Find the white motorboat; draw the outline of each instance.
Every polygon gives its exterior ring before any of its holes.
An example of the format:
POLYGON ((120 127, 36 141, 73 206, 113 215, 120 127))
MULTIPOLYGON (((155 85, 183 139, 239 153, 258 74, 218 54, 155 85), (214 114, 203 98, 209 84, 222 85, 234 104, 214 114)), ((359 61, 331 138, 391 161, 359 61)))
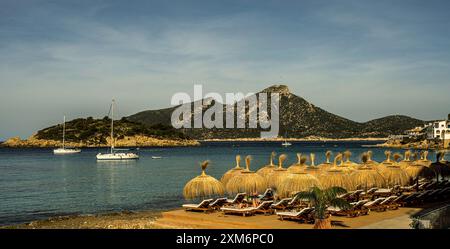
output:
POLYGON ((152 156, 152 159, 162 159, 162 156, 152 156))
POLYGON ((111 146, 110 153, 98 153, 96 156, 97 160, 134 160, 139 159, 139 155, 135 153, 131 152, 117 152, 119 151, 123 151, 123 149, 115 149, 114 144, 114 106, 115 102, 113 98, 111 106, 111 136, 110 140, 111 146))
POLYGON ((289 142, 285 141, 282 143, 282 146, 287 147, 293 145, 289 142))
POLYGON ((66 119, 64 115, 63 128, 63 136, 62 147, 60 148, 54 149, 53 151, 55 155, 59 155, 72 154, 80 153, 81 151, 80 149, 74 148, 66 148, 65 145, 65 127, 66 119))

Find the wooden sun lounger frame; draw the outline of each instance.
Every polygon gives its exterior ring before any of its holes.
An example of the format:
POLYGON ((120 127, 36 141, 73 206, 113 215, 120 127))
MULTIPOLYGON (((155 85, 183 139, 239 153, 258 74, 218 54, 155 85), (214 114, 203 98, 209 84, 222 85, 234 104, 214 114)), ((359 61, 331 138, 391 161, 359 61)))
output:
POLYGON ((289 215, 283 214, 286 212, 277 213, 278 216, 281 221, 288 220, 292 220, 299 221, 305 223, 313 223, 314 221, 314 208, 305 208, 298 212, 289 212, 292 213, 298 213, 294 216, 295 215, 289 215))
POLYGON ((186 210, 184 211, 195 211, 210 212, 214 210, 210 208, 210 204, 215 200, 212 199, 206 199, 204 200, 198 204, 185 204, 181 206, 186 210))

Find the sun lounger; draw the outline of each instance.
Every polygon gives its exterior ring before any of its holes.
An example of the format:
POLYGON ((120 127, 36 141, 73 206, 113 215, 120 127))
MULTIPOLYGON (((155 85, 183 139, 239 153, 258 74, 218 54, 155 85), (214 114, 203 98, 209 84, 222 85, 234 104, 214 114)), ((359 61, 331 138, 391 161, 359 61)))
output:
POLYGON ((264 193, 264 194, 258 196, 258 198, 262 201, 273 200, 274 198, 274 194, 272 189, 270 188, 268 188, 264 193))
POLYGON ((412 193, 405 198, 403 200, 401 203, 402 206, 408 206, 416 202, 417 200, 417 196, 421 194, 421 192, 414 192, 412 193))
POLYGON ((366 199, 372 199, 373 195, 378 189, 379 188, 372 188, 366 191, 367 192, 362 192, 360 195, 361 198, 366 199))
POLYGON ((223 214, 230 214, 241 215, 245 217, 246 216, 250 216, 255 214, 255 208, 253 207, 237 208, 239 207, 223 207, 219 209, 225 213, 223 214))
POLYGON ((269 207, 272 205, 273 201, 264 201, 256 207, 247 207, 243 208, 233 207, 223 207, 219 209, 225 213, 223 214, 234 214, 246 216, 252 215, 256 213, 271 214, 273 213, 273 210, 269 207))
POLYGON ((385 198, 378 198, 376 199, 368 202, 363 205, 363 206, 371 211, 384 211, 384 208, 379 205, 385 198))
POLYGON ((235 205, 245 202, 245 199, 247 195, 247 193, 238 193, 235 197, 234 199, 230 200, 228 198, 227 203, 226 205, 235 205))
POLYGON ((315 208, 305 208, 300 211, 296 212, 278 212, 276 213, 282 221, 285 220, 294 220, 301 221, 306 223, 310 223, 314 221, 313 215, 314 209, 315 208))
POLYGON ((393 196, 388 197, 379 204, 380 208, 378 209, 383 210, 388 210, 386 209, 393 210, 398 209, 399 205, 399 204, 394 201, 399 197, 395 195, 391 195, 393 196))
POLYGON ((212 210, 209 205, 213 202, 213 199, 205 199, 207 200, 203 200, 201 203, 197 204, 185 204, 181 206, 186 210, 184 211, 201 211, 205 212, 212 211, 212 210))
POLYGON ((287 198, 283 199, 277 202, 272 204, 271 207, 272 209, 279 210, 285 210, 288 206, 289 202, 293 199, 291 198, 287 198))
POLYGON ((258 205, 259 206, 255 208, 255 212, 258 213, 269 214, 273 214, 275 210, 271 209, 271 205, 273 204, 273 201, 263 201, 262 203, 258 205))
POLYGON ((400 187, 400 191, 403 192, 412 192, 416 191, 416 187, 418 186, 415 185, 412 185, 408 186, 400 187))
POLYGON ((360 199, 361 194, 365 191, 362 190, 356 190, 352 192, 351 193, 348 200, 351 201, 356 202, 354 201, 359 201, 360 199))
POLYGON ((217 199, 213 202, 209 204, 209 207, 214 210, 217 210, 224 206, 224 205, 228 203, 227 198, 219 198, 217 199))
POLYGON ((420 192, 418 196, 417 194, 416 201, 415 203, 421 203, 425 202, 429 194, 430 194, 435 190, 427 190, 420 192))
POLYGON ((409 196, 411 194, 401 194, 400 196, 396 196, 396 200, 395 198, 393 202, 397 204, 399 206, 403 206, 403 202, 405 198, 409 196))
POLYGON ((341 216, 356 217, 360 215, 367 215, 369 210, 365 207, 364 208, 364 204, 368 202, 367 200, 360 200, 362 201, 354 202, 350 203, 351 207, 347 209, 342 209, 335 207, 330 207, 326 210, 331 214, 337 216, 341 216))

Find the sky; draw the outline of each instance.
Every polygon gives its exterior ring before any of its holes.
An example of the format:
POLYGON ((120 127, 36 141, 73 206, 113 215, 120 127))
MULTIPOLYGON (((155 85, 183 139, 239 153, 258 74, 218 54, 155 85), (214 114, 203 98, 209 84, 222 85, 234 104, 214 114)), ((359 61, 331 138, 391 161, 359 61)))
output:
POLYGON ((394 114, 400 114, 426 120, 445 118, 450 111, 450 2, 445 0, 333 1, 316 0, 312 1, 174 1, 116 1, 80 0, 76 1, 0 0, 0 140, 15 136, 27 137, 39 129, 61 122, 64 114, 69 119, 80 117, 104 117, 108 112, 111 99, 116 98, 118 116, 127 116, 143 110, 169 107, 172 95, 177 92, 193 93, 193 84, 202 84, 205 92, 256 92, 274 84, 287 84, 293 93, 328 111, 359 122, 394 114))

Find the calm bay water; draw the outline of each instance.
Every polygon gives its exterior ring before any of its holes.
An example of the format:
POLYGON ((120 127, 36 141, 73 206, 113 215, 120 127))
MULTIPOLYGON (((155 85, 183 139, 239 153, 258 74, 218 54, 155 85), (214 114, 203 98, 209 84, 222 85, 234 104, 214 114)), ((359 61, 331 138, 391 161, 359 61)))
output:
MULTIPOLYGON (((297 142, 287 148, 282 148, 279 142, 270 142, 260 143, 250 142, 216 143, 210 142, 198 147, 182 148, 144 148, 140 150, 141 159, 137 161, 117 162, 97 162, 95 156, 99 151, 104 153, 105 149, 85 149, 78 155, 54 156, 51 149, 16 149, 0 148, 0 225, 24 222, 61 215, 98 213, 127 210, 161 210, 179 207, 183 203, 182 190, 185 183, 190 179, 200 174, 199 162, 208 159, 212 162, 206 173, 219 179, 224 172, 235 166, 235 154, 252 155, 253 159, 251 169, 256 170, 268 163, 268 157, 272 151, 288 154, 287 166, 295 162, 297 152, 305 153, 316 152, 316 165, 325 160, 324 152, 328 150, 339 151, 350 149, 353 153, 352 160, 357 162, 360 154, 368 149, 361 146, 375 143, 373 142, 297 142), (163 156, 161 160, 153 160, 150 156, 163 156)), ((371 148, 374 153, 374 159, 381 162, 384 158, 384 149, 371 148)), ((434 159, 434 154, 430 153, 429 159, 434 159)))

